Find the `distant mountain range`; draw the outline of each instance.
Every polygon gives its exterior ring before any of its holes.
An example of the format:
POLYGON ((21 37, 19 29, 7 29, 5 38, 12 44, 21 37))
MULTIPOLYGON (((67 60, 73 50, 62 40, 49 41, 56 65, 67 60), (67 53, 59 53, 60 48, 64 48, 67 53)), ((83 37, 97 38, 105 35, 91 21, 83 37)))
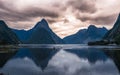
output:
POLYGON ((21 30, 13 29, 11 28, 10 30, 9 26, 8 28, 4 21, 0 21, 0 28, 1 28, 0 32, 1 32, 0 35, 2 36, 0 40, 3 41, 7 40, 7 42, 11 42, 11 44, 16 43, 14 42, 19 43, 35 44, 66 44, 64 43, 69 44, 80 44, 87 43, 89 41, 94 41, 102 39, 102 38, 107 31, 108 31, 105 27, 101 28, 98 28, 93 25, 91 25, 87 28, 89 29, 82 29, 80 30, 75 34, 68 36, 63 39, 62 39, 53 32, 50 28, 46 20, 44 19, 41 20, 41 21, 36 24, 33 28, 27 31, 25 30, 21 30), (4 30, 6 32, 1 31, 4 30), (4 34, 4 36, 1 35, 4 34), (2 38, 3 36, 4 38, 4 39, 2 38))
POLYGON ((114 41, 119 44, 120 44, 120 34, 119 36, 120 30, 120 13, 119 15, 116 22, 115 23, 113 28, 112 29, 108 31, 105 27, 101 28, 98 28, 94 26, 96 25, 91 25, 87 28, 89 29, 82 29, 77 32, 77 33, 66 37, 62 39, 53 32, 50 28, 46 20, 44 19, 43 19, 39 22, 31 29, 27 31, 23 30, 20 30, 9 28, 4 21, 0 20, 0 44, 17 44, 23 42, 21 43, 37 44, 65 44, 63 43, 70 44, 81 44, 88 43, 90 41, 104 40, 110 40, 114 41))
POLYGON ((87 28, 89 29, 83 29, 79 31, 75 34, 65 37, 64 40, 67 44, 79 44, 88 43, 90 41, 94 41, 102 39, 105 34, 108 30, 104 27, 102 28, 98 28, 94 26, 96 25, 91 25, 87 28))

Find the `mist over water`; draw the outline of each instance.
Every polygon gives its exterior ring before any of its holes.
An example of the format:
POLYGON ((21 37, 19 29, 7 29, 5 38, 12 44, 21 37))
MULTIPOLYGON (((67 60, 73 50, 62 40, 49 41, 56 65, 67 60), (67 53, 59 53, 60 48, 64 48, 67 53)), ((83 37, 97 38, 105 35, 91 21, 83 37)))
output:
MULTIPOLYGON (((113 60, 108 57, 102 50, 101 47, 98 46, 97 48, 84 46, 82 44, 80 48, 79 46, 81 45, 73 45, 75 47, 71 47, 71 45, 66 45, 58 46, 60 45, 54 46, 49 45, 43 48, 34 48, 34 46, 31 48, 30 49, 31 45, 29 48, 22 48, 18 49, 18 51, 12 58, 7 61, 5 65, 4 65, 0 71, 1 72, 2 72, 6 75, 119 75, 119 72, 113 60)), ((24 47, 26 47, 25 45, 24 47)))

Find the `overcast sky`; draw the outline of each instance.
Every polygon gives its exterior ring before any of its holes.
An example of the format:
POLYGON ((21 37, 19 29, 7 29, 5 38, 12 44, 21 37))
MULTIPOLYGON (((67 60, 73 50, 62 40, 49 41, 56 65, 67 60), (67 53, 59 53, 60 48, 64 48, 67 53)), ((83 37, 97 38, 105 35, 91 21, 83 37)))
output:
POLYGON ((112 27, 120 11, 120 0, 0 0, 0 19, 5 20, 9 26, 10 27, 20 29, 28 29, 32 28, 35 24, 43 18, 44 18, 48 21, 49 25, 52 29, 55 32, 61 37, 63 37, 74 33, 78 31, 79 29, 86 28, 91 24, 93 24, 99 27, 106 26, 104 27, 110 28, 112 27))

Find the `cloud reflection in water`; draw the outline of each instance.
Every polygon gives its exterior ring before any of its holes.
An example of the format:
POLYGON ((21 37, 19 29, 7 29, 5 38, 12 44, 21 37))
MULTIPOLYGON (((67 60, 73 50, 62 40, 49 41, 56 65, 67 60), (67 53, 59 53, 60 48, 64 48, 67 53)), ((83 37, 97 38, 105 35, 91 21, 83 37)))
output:
POLYGON ((101 61, 99 60, 94 63, 94 64, 89 62, 87 58, 86 59, 78 57, 78 56, 72 53, 67 52, 63 50, 61 50, 57 53, 56 53, 49 62, 48 65, 44 71, 42 71, 40 67, 36 65, 33 60, 27 57, 21 58, 10 59, 12 60, 8 61, 1 71, 5 73, 7 75, 7 74, 12 75, 119 75, 119 73, 113 61, 109 59, 108 59, 105 61, 101 61))

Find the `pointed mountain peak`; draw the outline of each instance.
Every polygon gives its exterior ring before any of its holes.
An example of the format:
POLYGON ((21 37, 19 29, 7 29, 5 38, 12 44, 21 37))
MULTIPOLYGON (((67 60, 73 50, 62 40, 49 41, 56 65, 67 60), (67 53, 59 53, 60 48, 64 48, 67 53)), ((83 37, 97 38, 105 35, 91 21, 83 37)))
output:
POLYGON ((87 30, 87 32, 92 33, 96 31, 97 29, 98 28, 94 25, 90 25, 87 30))
POLYGON ((42 27, 48 27, 48 22, 43 18, 38 24, 42 27))
POLYGON ((37 23, 33 29, 40 28, 42 28, 49 29, 49 27, 47 21, 44 19, 41 20, 41 21, 37 23))
POLYGON ((44 18, 40 21, 43 22, 47 23, 46 18, 45 20, 44 18))

